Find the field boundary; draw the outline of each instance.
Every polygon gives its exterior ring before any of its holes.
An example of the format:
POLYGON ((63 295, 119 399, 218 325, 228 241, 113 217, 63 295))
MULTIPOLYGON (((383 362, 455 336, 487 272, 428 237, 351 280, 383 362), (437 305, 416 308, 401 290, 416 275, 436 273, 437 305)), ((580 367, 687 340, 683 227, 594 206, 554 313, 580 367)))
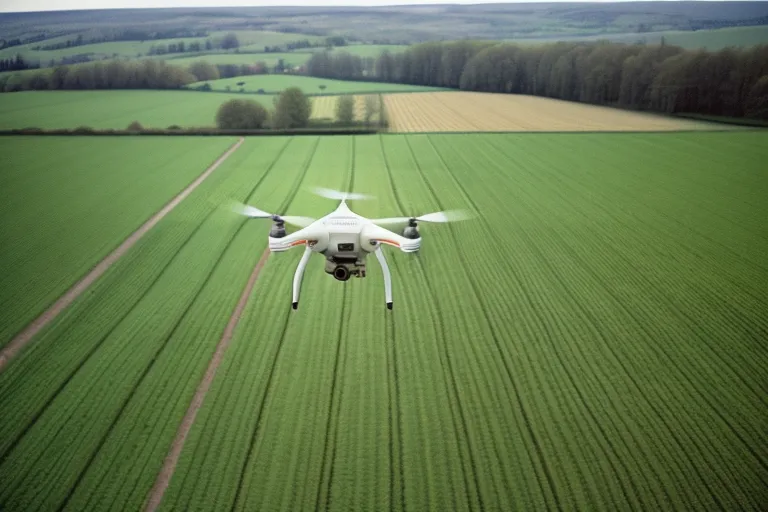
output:
POLYGON ((34 320, 11 340, 0 352, 0 372, 2 372, 7 363, 33 339, 35 335, 54 320, 58 315, 78 298, 86 289, 103 275, 113 264, 137 243, 145 234, 185 199, 190 194, 232 154, 241 146, 245 139, 242 137, 212 163, 206 170, 128 237, 115 249, 82 278, 71 287, 57 301, 34 320))
POLYGON ((340 128, 334 127, 313 127, 302 129, 255 129, 231 130, 212 128, 148 129, 138 130, 112 129, 95 129, 87 127, 56 129, 31 128, 0 130, 0 136, 136 136, 225 136, 229 137, 236 136, 286 136, 309 135, 346 135, 375 134, 381 132, 381 127, 340 128))
POLYGON ((197 414, 203 403, 225 353, 229 346, 235 330, 261 271, 270 255, 270 250, 266 249, 255 266, 217 346, 204 375, 198 387, 178 429, 162 467, 148 496, 144 510, 154 512, 159 506, 169 485, 188 435, 195 421, 197 414))

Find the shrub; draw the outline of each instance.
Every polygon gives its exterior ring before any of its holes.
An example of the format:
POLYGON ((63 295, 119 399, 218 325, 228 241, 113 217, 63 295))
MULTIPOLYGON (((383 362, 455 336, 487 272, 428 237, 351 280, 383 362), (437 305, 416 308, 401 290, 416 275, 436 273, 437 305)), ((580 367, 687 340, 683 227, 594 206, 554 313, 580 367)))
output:
POLYGON ((127 130, 130 131, 135 132, 139 132, 143 130, 143 126, 137 121, 133 121, 128 125, 127 130))
POLYGON ((216 117, 216 123, 219 129, 258 129, 263 127, 268 118, 268 111, 259 103, 253 100, 231 99, 221 105, 218 110, 216 117))

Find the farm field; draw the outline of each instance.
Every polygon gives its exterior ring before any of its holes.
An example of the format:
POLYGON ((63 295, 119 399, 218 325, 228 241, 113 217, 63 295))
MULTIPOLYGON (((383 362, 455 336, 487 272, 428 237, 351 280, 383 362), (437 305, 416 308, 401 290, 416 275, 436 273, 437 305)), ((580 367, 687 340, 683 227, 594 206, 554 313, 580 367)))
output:
MULTIPOLYGON (((311 117, 315 119, 324 119, 332 121, 336 119, 336 112, 338 101, 345 95, 336 95, 332 96, 317 96, 312 98, 312 105, 313 107, 311 117)), ((381 100, 381 95, 353 95, 354 103, 354 112, 356 121, 365 121, 365 106, 366 98, 371 97, 375 103, 376 107, 376 111, 369 121, 376 123, 380 118, 378 110, 381 100)))
MULTIPOLYGON (((221 104, 233 98, 257 101, 269 109, 273 109, 273 95, 185 91, 104 90, 100 91, 31 91, 11 93, 0 95, 0 129, 19 129, 31 127, 51 129, 87 126, 98 129, 125 129, 132 121, 139 121, 145 128, 166 128, 172 125, 185 127, 214 126, 216 113, 221 104)), ((335 107, 338 96, 312 96, 313 118, 330 116, 335 119, 335 107)), ((363 116, 365 94, 355 95, 357 116, 363 116)))
MULTIPOLYGON (((172 125, 187 126, 214 126, 216 113, 221 104, 232 98, 243 98, 240 94, 216 93, 192 91, 109 90, 91 91, 29 91, 0 94, 0 129, 35 127, 50 129, 84 126, 101 129, 125 129, 132 121, 139 121, 145 128, 166 128, 172 125)), ((268 108, 272 106, 272 96, 248 95, 248 99, 258 101, 268 108)))
MULTIPOLYGON (((395 134, 362 136, 251 138, 0 374, 0 454, 0 509, 143 509, 184 414, 252 270, 265 250, 269 221, 247 221, 223 207, 233 198, 269 211, 319 217, 336 203, 309 193, 313 185, 373 194, 375 199, 349 202, 354 211, 372 218, 465 207, 476 214, 471 222, 420 226, 424 242, 418 256, 386 250, 393 277, 394 311, 385 310, 381 269, 372 257, 366 278, 341 284, 324 274, 322 259, 314 256, 305 274, 299 311, 290 310, 291 281, 301 249, 268 257, 181 453, 159 509, 493 510, 555 508, 599 510, 759 509, 768 499, 765 379, 768 355, 762 342, 768 329, 766 207, 768 136, 765 132, 634 134, 395 134)), ((73 152, 62 157, 69 167, 89 167, 94 154, 73 152)))
POLYGON ((236 77, 189 84, 185 87, 193 88, 206 83, 210 84, 211 89, 225 91, 227 86, 234 90, 240 89, 236 84, 241 81, 246 82, 243 87, 246 92, 255 92, 262 88, 267 93, 278 93, 289 87, 299 87, 306 94, 340 94, 422 92, 446 91, 442 88, 389 83, 337 80, 305 76, 265 74, 236 77), (319 87, 325 85, 325 90, 319 87))
POLYGON ((425 93, 416 95, 384 95, 389 123, 389 130, 393 132, 419 132, 516 131, 524 132, 539 131, 632 131, 693 130, 735 130, 741 127, 694 120, 669 118, 663 116, 533 96, 458 91, 425 93))
POLYGON ((0 244, 3 248, 0 265, 4 269, 0 281, 0 348, 151 216, 199 175, 237 139, 231 138, 137 139, 25 138, 0 138, 0 151, 3 155, 3 170, 0 174, 0 244))
POLYGON ((184 56, 181 54, 172 54, 160 56, 152 56, 147 58, 163 59, 169 64, 182 67, 186 67, 195 62, 200 61, 205 61, 215 65, 224 65, 228 64, 241 65, 254 65, 259 62, 263 62, 269 66, 273 66, 278 63, 279 59, 284 59, 285 66, 300 66, 306 63, 312 55, 308 53, 288 52, 276 53, 213 53, 191 56, 184 56))

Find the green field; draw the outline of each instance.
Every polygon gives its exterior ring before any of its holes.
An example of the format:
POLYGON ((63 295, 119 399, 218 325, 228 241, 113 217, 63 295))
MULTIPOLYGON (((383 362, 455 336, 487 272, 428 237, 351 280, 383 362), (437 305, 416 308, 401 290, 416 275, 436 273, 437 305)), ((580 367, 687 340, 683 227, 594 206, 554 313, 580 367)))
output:
POLYGON ((187 66, 197 61, 206 61, 215 65, 223 65, 227 64, 244 65, 242 64, 252 65, 260 62, 264 62, 269 66, 273 66, 278 63, 279 59, 283 59, 286 66, 300 66, 306 63, 311 56, 311 53, 286 52, 282 53, 274 52, 276 53, 212 53, 194 56, 195 57, 184 57, 180 54, 151 57, 154 58, 162 58, 170 64, 177 66, 187 66))
POLYGON ((3 170, 0 174, 0 200, 2 215, 0 226, 0 243, 4 248, 0 262, 3 272, 0 282, 0 346, 5 345, 10 339, 166 203, 205 170, 234 140, 229 138, 191 138, 185 139, 117 139, 99 138, 94 140, 65 138, 0 138, 0 151, 4 155, 3 170))
MULTIPOLYGON (((251 272, 265 249, 270 221, 247 221, 222 208, 231 199, 247 201, 265 210, 320 217, 336 203, 310 194, 309 187, 321 186, 373 194, 375 199, 349 202, 354 211, 372 217, 419 214, 441 209, 466 208, 476 215, 471 222, 420 226, 424 242, 416 255, 385 248, 393 278, 394 311, 385 310, 381 269, 371 256, 366 279, 340 283, 324 273, 322 257, 314 256, 304 277, 300 310, 290 310, 291 280, 302 249, 269 256, 187 440, 160 508, 186 510, 495 510, 556 508, 594 510, 761 509, 768 500, 768 460, 765 335, 768 331, 766 202, 768 134, 759 131, 732 133, 636 134, 469 134, 251 138, 0 374, 0 510, 105 510, 142 508, 192 397, 251 272)), ((100 148, 76 151, 72 138, 44 143, 74 145, 56 156, 65 169, 107 168, 102 160, 142 141, 99 139, 100 148)), ((163 183, 184 182, 207 165, 213 141, 196 158, 177 154, 190 143, 168 141, 177 146, 152 156, 167 162, 163 183)), ((14 138, 17 168, 28 172, 26 191, 47 182, 46 156, 38 140, 14 138)), ((61 194, 62 208, 77 212, 81 199, 118 183, 114 174, 82 194, 61 194)), ((13 203, 19 217, 33 218, 40 203, 29 191, 13 203)), ((139 147, 120 169, 146 173, 152 163, 139 147)), ((81 236, 103 241, 111 236, 93 224, 77 226, 81 236)), ((39 232, 39 244, 50 243, 46 232, 39 232)), ((26 289, 11 290, 22 301, 26 289)))
POLYGON ((442 88, 390 83, 354 81, 328 79, 296 75, 255 75, 236 77, 195 83, 187 85, 188 88, 194 88, 208 82, 213 90, 225 91, 228 86, 233 91, 239 90, 238 82, 245 82, 243 89, 247 92, 255 92, 262 88, 267 93, 279 94, 283 90, 290 87, 299 87, 306 94, 354 94, 375 93, 424 92, 446 90, 442 88), (325 85, 326 89, 320 89, 320 85, 325 85))
MULTIPOLYGON (((221 104, 232 98, 243 98, 240 94, 212 93, 188 91, 115 90, 94 91, 31 91, 0 94, 0 129, 34 127, 50 129, 84 126, 101 129, 125 129, 132 121, 139 121, 144 127, 165 128, 172 125, 187 126, 214 126, 216 112, 221 104)), ((271 96, 249 95, 248 98, 261 102, 271 108, 271 96)))

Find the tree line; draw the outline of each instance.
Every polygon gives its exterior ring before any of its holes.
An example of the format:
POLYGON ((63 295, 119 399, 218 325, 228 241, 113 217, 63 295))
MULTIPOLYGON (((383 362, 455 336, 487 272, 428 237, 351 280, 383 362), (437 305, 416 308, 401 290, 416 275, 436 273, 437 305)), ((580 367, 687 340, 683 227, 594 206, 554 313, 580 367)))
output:
POLYGON ((669 113, 680 112, 723 116, 768 118, 767 92, 768 74, 768 44, 746 48, 728 48, 718 51, 686 50, 678 46, 627 44, 602 41, 594 42, 562 42, 530 46, 484 41, 420 42, 399 53, 383 52, 376 58, 365 58, 344 52, 324 52, 313 54, 307 65, 307 74, 330 79, 365 80, 451 88, 470 91, 525 94, 610 106, 669 113))
POLYGON ((36 46, 31 49, 36 50, 50 51, 85 45, 107 42, 130 41, 140 41, 168 39, 206 37, 210 34, 205 30, 174 29, 158 30, 130 29, 120 30, 115 30, 103 29, 96 34, 88 37, 79 34, 72 38, 59 42, 36 46))

